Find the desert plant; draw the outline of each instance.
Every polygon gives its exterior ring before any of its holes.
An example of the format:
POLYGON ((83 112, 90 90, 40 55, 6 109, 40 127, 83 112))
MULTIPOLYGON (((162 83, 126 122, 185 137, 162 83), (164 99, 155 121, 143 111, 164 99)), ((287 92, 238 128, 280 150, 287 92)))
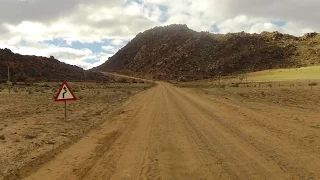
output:
POLYGON ((35 88, 34 92, 35 91, 36 92, 40 92, 41 90, 39 88, 35 88))
POLYGON ((81 90, 79 86, 74 86, 73 88, 72 86, 72 91, 75 92, 80 92, 80 90, 81 90))
POLYGON ((57 93, 58 91, 58 89, 54 87, 52 87, 51 90, 53 93, 57 93))
POLYGON ((230 86, 233 87, 239 87, 239 83, 234 83, 230 86))
POLYGON ((32 88, 29 88, 28 90, 28 94, 33 94, 34 92, 32 88))
POLYGON ((16 93, 20 92, 19 91, 19 89, 15 87, 14 89, 13 87, 13 91, 16 93))
POLYGON ((132 95, 133 94, 132 91, 128 90, 127 93, 127 95, 132 95))
POLYGON ((79 99, 83 99, 84 98, 83 95, 79 95, 78 97, 79 99))
POLYGON ((226 85, 224 84, 220 85, 219 88, 221 88, 225 90, 226 89, 226 85))
POLYGON ((241 82, 244 80, 245 76, 245 74, 240 74, 239 73, 238 78, 241 82))
POLYGON ((311 82, 313 83, 309 83, 309 85, 311 88, 312 91, 313 87, 313 86, 317 86, 318 84, 315 82, 311 82))

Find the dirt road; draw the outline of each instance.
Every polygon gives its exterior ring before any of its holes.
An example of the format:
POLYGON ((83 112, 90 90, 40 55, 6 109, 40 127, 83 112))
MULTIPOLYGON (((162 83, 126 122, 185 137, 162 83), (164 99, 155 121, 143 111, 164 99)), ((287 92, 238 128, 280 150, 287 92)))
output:
POLYGON ((178 88, 166 83, 159 83, 156 87, 137 95, 125 105, 120 113, 104 123, 99 129, 95 129, 79 141, 59 154, 51 161, 24 179, 32 180, 55 179, 63 180, 82 179, 170 179, 174 180, 181 179, 277 179, 320 179, 320 129, 313 127, 314 123, 319 123, 319 113, 306 109, 298 109, 260 103, 243 103, 235 99, 216 97, 211 95, 201 94, 188 89, 178 88))

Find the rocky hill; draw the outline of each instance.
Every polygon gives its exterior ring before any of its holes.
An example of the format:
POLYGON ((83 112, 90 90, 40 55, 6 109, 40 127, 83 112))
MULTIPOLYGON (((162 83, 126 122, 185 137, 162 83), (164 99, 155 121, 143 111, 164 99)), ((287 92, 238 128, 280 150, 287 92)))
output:
POLYGON ((212 34, 208 32, 197 32, 190 29, 185 25, 171 25, 163 27, 156 27, 139 34, 103 64, 94 69, 100 71, 115 71, 130 74, 150 74, 157 79, 164 79, 199 78, 223 75, 232 75, 247 72, 276 68, 296 67, 312 65, 320 63, 320 36, 316 33, 309 33, 302 37, 296 37, 289 35, 276 32, 264 32, 260 34, 237 33, 221 34, 212 34))
POLYGON ((7 82, 7 68, 9 64, 10 70, 11 81, 15 82, 28 81, 61 81, 65 80, 70 81, 83 81, 87 80, 96 81, 106 81, 109 79, 101 73, 89 71, 84 71, 83 69, 76 66, 66 64, 57 60, 53 57, 48 58, 44 57, 31 56, 27 56, 13 53, 8 49, 0 49, 0 82, 7 82))

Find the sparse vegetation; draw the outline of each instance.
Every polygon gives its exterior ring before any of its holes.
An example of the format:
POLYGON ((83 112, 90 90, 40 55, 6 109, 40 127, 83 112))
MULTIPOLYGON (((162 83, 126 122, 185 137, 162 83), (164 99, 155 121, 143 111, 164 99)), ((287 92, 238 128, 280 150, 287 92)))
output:
POLYGON ((310 83, 309 84, 309 85, 311 88, 312 91, 313 87, 318 85, 318 83, 314 82, 310 83))
POLYGON ((14 87, 13 90, 16 94, 17 93, 19 92, 19 89, 16 87, 14 87))
POLYGON ((238 75, 238 79, 242 82, 244 80, 245 76, 245 74, 241 73, 243 74, 240 74, 238 75))
POLYGON ((80 92, 81 90, 82 89, 78 86, 73 86, 72 89, 73 92, 80 92))
POLYGON ((226 97, 224 96, 239 97, 244 97, 246 101, 265 102, 277 104, 283 104, 287 106, 292 106, 299 107, 307 102, 312 106, 316 104, 320 104, 320 94, 318 94, 318 91, 307 91, 310 87, 313 88, 319 84, 320 80, 314 80, 310 82, 309 80, 283 81, 280 82, 274 81, 259 82, 247 83, 251 85, 249 88, 242 86, 238 86, 239 82, 238 78, 234 79, 230 78, 231 79, 225 79, 222 83, 226 84, 228 88, 222 91, 214 85, 218 81, 214 81, 211 83, 207 83, 207 81, 192 82, 178 83, 172 83, 177 86, 196 89, 206 94, 213 94, 211 95, 226 97))
POLYGON ((132 91, 128 90, 127 93, 128 95, 132 95, 133 94, 132 91))
POLYGON ((33 94, 34 92, 33 88, 29 88, 28 90, 28 94, 33 94))
MULTIPOLYGON (((17 162, 22 163, 21 159, 17 158, 17 153, 6 153, 15 148, 19 150, 19 157, 23 156, 29 159, 42 155, 46 151, 50 151, 50 148, 56 148, 59 146, 53 146, 47 147, 48 144, 60 144, 69 143, 73 138, 78 136, 106 120, 105 118, 101 118, 101 115, 106 114, 114 110, 130 97, 136 93, 148 88, 152 87, 152 84, 144 84, 136 83, 132 84, 126 83, 80 83, 70 82, 71 89, 75 92, 76 97, 80 100, 67 103, 67 121, 64 120, 64 103, 56 102, 53 100, 61 83, 45 83, 50 87, 45 87, 40 84, 32 84, 28 85, 24 83, 15 85, 13 90, 19 89, 19 93, 12 93, 9 97, 7 93, 0 93, 0 104, 5 108, 0 108, 0 115, 3 121, 0 124, 0 136, 1 150, 0 152, 1 160, 14 162, 4 167, 14 169, 17 162), (22 93, 21 89, 26 89, 27 91, 22 93), (78 92, 77 89, 85 89, 78 92), (44 149, 38 152, 38 148, 44 149), (6 133, 2 133, 4 128, 6 133), (30 146, 31 142, 35 145, 30 146)), ((0 166, 0 174, 4 172, 4 168, 0 166)), ((1 89, 6 86, 0 84, 1 89)))

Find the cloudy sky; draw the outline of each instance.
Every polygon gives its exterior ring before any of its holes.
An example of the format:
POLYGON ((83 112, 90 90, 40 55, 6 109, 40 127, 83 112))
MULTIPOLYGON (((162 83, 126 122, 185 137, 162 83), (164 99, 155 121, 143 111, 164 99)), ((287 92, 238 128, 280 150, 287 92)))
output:
POLYGON ((153 27, 175 23, 180 24, 187 24, 189 28, 199 31, 208 31, 214 33, 223 33, 245 31, 251 33, 266 31, 279 31, 300 36, 307 32, 320 31, 320 0, 314 0, 191 0, 0 0, 0 48, 9 48, 16 53, 44 56, 48 57, 52 55, 61 61, 88 69, 101 64, 121 48, 138 33, 153 27))

